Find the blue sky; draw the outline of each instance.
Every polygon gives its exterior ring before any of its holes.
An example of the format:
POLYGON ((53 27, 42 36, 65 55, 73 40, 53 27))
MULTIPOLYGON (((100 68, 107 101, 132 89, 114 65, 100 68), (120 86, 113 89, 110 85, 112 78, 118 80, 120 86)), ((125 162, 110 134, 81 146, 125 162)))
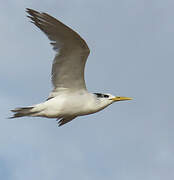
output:
POLYGON ((1 90, 0 97, 1 101, 0 110, 0 179, 9 180, 55 180, 59 179, 64 180, 68 179, 87 180, 105 179, 114 180, 133 180, 137 179, 146 180, 169 180, 174 179, 174 117, 173 113, 174 99, 174 85, 173 81, 174 73, 173 69, 174 65, 174 10, 174 0, 116 0, 94 0, 82 0, 24 1, 17 0, 12 2, 8 1, 1 3, 0 20, 1 33, 0 38, 0 70, 1 90), (58 129, 55 120, 48 120, 41 118, 24 118, 13 120, 6 119, 11 115, 9 110, 15 107, 30 105, 44 101, 52 89, 50 79, 51 66, 54 54, 46 36, 26 18, 25 8, 31 8, 48 13, 57 18, 75 30, 86 40, 91 50, 85 70, 87 88, 92 92, 101 92, 124 96, 133 97, 134 101, 115 103, 103 111, 86 117, 81 117, 58 129))

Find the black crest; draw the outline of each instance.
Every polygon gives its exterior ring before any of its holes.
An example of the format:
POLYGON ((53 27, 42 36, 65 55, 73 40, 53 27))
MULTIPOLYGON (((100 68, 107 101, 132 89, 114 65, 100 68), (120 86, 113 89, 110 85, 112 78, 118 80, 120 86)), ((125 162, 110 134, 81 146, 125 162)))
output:
POLYGON ((105 94, 98 93, 94 93, 97 97, 98 98, 109 98, 109 95, 105 94))

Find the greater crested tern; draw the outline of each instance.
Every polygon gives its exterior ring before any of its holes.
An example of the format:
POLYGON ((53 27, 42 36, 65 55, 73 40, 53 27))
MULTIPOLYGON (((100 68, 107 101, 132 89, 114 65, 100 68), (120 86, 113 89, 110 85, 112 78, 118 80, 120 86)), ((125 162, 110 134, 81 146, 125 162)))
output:
POLYGON ((12 118, 16 118, 25 116, 40 117, 53 118, 57 118, 59 127, 71 121, 77 117, 90 114, 95 113, 105 108, 109 105, 113 103, 119 101, 130 100, 133 98, 125 97, 114 96, 110 94, 94 93, 89 93, 87 90, 84 78, 84 70, 87 58, 90 52, 88 46, 84 40, 77 33, 67 26, 58 20, 46 13, 37 12, 37 11, 27 8, 26 11, 32 23, 36 25, 39 29, 45 33, 50 40, 54 50, 56 51, 56 55, 53 62, 52 69, 52 83, 54 87, 53 91, 50 93, 48 98, 45 102, 34 105, 27 107, 17 108, 13 110, 14 114, 12 118))

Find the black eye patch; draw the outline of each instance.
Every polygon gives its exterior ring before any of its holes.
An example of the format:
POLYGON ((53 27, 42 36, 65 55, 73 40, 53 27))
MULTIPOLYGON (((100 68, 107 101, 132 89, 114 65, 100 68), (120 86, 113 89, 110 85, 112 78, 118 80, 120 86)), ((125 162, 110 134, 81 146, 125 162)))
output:
POLYGON ((100 93, 93 93, 99 98, 103 97, 102 96, 102 94, 100 93))
POLYGON ((109 95, 98 93, 93 93, 99 98, 109 98, 109 95))

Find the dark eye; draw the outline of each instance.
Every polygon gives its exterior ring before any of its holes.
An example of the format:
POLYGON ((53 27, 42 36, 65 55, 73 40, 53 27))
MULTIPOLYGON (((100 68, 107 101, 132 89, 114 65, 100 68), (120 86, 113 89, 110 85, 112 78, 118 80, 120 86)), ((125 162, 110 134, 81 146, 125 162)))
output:
POLYGON ((109 95, 104 95, 104 98, 109 98, 109 95))

